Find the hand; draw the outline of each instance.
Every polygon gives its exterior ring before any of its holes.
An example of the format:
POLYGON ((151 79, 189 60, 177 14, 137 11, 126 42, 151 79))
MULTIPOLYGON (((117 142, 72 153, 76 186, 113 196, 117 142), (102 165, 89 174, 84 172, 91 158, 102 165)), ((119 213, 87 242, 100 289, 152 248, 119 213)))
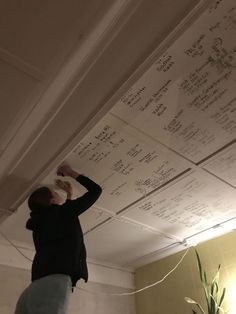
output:
POLYGON ((57 175, 62 176, 69 176, 76 179, 79 175, 79 173, 78 173, 72 169, 69 165, 64 165, 60 166, 57 170, 57 175))
POLYGON ((63 181, 58 179, 56 180, 55 181, 56 186, 63 190, 67 193, 67 198, 71 199, 73 190, 72 188, 72 184, 71 186, 70 182, 66 181, 63 181))

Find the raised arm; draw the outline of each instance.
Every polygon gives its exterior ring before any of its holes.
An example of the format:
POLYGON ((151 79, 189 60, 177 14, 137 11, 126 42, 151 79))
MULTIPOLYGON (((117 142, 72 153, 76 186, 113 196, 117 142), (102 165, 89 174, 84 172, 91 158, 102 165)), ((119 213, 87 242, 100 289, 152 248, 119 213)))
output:
POLYGON ((80 174, 77 172, 71 169, 69 165, 65 165, 63 166, 58 168, 57 174, 63 176, 69 176, 73 178, 82 185, 89 191, 84 194, 84 195, 76 199, 72 200, 67 199, 67 201, 62 205, 63 209, 73 211, 76 215, 80 215, 81 214, 94 204, 101 194, 102 190, 102 188, 97 184, 93 181, 85 176, 80 174))
POLYGON ((63 190, 65 193, 66 191, 67 196, 67 200, 71 200, 72 198, 72 193, 73 195, 72 190, 73 190, 72 187, 71 183, 67 181, 63 181, 58 179, 56 180, 55 181, 56 186, 63 190))

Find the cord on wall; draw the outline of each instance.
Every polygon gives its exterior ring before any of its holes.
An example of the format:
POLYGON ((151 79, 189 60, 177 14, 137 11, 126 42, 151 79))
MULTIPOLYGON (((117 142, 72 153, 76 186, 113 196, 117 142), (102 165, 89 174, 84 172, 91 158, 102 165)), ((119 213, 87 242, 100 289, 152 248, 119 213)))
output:
POLYGON ((12 247, 13 247, 24 257, 28 260, 32 262, 32 260, 25 255, 16 245, 3 234, 1 230, 0 233, 4 239, 8 241, 12 247))
POLYGON ((187 254, 190 248, 188 248, 182 256, 178 263, 175 266, 175 267, 170 270, 161 280, 154 282, 154 283, 144 287, 138 290, 132 291, 134 292, 120 293, 110 293, 92 292, 88 290, 81 288, 78 287, 77 289, 88 292, 94 294, 100 294, 114 296, 127 296, 134 295, 143 291, 151 288, 161 283, 170 275, 175 271, 182 262, 187 254))
MULTIPOLYGON (((75 288, 92 294, 99 294, 113 296, 125 296, 134 295, 140 292, 148 289, 163 282, 163 281, 175 271, 182 262, 187 254, 189 250, 189 247, 182 256, 178 263, 160 280, 153 283, 138 290, 132 291, 134 292, 120 293, 110 293, 94 292, 78 287, 75 288)), ((21 251, 12 241, 8 239, 2 231, 0 231, 0 233, 10 244, 12 246, 24 257, 28 260, 32 262, 33 261, 24 254, 21 251)))

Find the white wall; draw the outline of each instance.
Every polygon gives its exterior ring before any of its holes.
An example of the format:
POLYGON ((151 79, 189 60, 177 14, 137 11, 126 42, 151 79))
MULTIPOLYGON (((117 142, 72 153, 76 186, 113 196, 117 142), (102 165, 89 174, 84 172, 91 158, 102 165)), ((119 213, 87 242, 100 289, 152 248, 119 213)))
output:
POLYGON ((75 293, 72 294, 70 305, 69 314, 79 314, 77 313, 86 314, 90 314, 94 313, 99 314, 135 314, 135 298, 130 296, 112 296, 108 294, 115 293, 120 293, 127 292, 127 289, 107 285, 92 283, 87 283, 80 286, 84 289, 91 291, 91 293, 76 289, 75 293))
MULTIPOLYGON (((106 293, 118 292, 118 293, 127 291, 126 289, 106 285, 91 283, 81 284, 81 288, 92 291, 92 293, 76 289, 71 298, 68 314, 79 314, 77 313, 89 314, 93 313, 100 314, 135 314, 134 298, 129 296, 120 297, 107 295, 102 293, 108 292, 106 293)), ((30 281, 30 271, 1 265, 0 266, 0 314, 14 314, 15 305, 22 291, 26 288, 30 281)))

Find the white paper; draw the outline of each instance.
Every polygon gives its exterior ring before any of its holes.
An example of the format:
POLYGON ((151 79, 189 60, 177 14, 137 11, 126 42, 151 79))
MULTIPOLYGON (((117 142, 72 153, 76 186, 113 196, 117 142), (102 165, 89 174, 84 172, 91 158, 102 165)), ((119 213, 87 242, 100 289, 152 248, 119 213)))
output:
POLYGON ((186 32, 182 34, 133 86, 122 98, 112 110, 114 114, 173 149, 186 158, 196 163, 204 159, 231 141, 236 137, 236 24, 236 4, 234 0, 215 1, 205 13, 200 16, 186 32))
POLYGON ((68 162, 80 172, 92 178, 102 186, 103 192, 97 204, 102 207, 117 212, 143 196, 164 184, 190 167, 190 164, 161 145, 153 140, 137 131, 118 119, 109 114, 99 122, 79 144, 69 157, 68 162))
POLYGON ((183 179, 164 190, 156 193, 127 210, 123 215, 151 226, 174 235, 185 238, 198 232, 212 227, 217 224, 231 218, 236 217, 236 194, 233 188, 220 181, 204 171, 199 170, 187 175, 183 179))
POLYGON ((235 187, 236 187, 236 144, 234 144, 228 149, 223 151, 222 153, 218 154, 213 158, 206 164, 202 167, 221 179, 235 187))

